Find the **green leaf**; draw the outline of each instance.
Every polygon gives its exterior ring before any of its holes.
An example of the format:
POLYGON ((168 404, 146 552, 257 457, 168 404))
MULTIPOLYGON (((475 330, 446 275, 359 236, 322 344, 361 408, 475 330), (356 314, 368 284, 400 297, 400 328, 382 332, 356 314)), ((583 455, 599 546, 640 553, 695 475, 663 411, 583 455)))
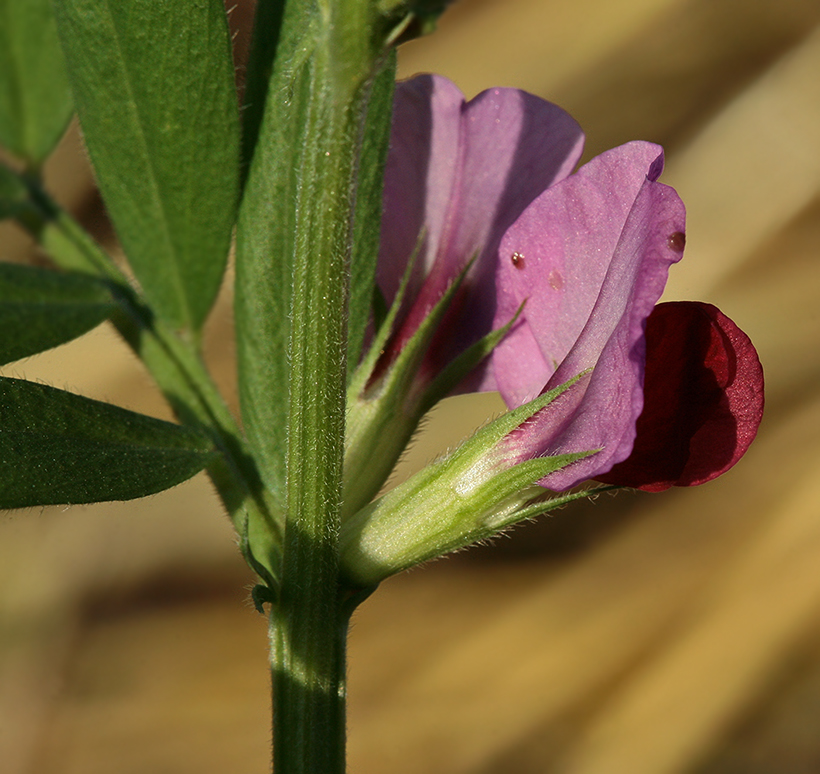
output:
POLYGON ((368 108, 359 168, 359 179, 354 220, 353 248, 351 258, 348 341, 348 374, 352 374, 359 360, 374 297, 375 274, 380 241, 380 229, 384 170, 390 136, 394 85, 396 68, 395 54, 391 53, 374 81, 372 96, 368 108))
POLYGON ((239 166, 239 122, 229 35, 222 0, 55 0, 55 12, 85 139, 107 207, 129 261, 155 313, 175 327, 197 331, 205 319, 218 290, 226 262, 237 203, 239 166))
POLYGON ((54 388, 21 380, 0 377, 0 509, 56 504, 70 504, 132 499, 161 491, 188 479, 206 466, 215 454, 210 439, 196 431, 54 388))
POLYGON ((239 388, 243 423, 266 486, 284 499, 285 463, 289 402, 289 350, 293 259, 296 224, 295 201, 302 182, 297 173, 298 156, 305 142, 310 99, 309 60, 315 46, 313 29, 315 8, 289 3, 277 49, 277 66, 271 78, 265 111, 244 192, 237 225, 235 303, 239 388))
POLYGON ((245 91, 243 97, 242 124, 242 160, 243 174, 246 175, 255 149, 265 108, 267 93, 279 39, 279 35, 286 0, 257 0, 254 18, 252 42, 246 69, 245 91))
POLYGON ((98 281, 82 275, 60 273, 38 268, 0 263, 0 365, 40 352, 71 340, 90 330, 110 316, 117 306, 106 287, 98 281))
POLYGON ((0 144, 31 166, 38 166, 52 150, 62 135, 73 111, 71 95, 65 72, 65 65, 56 32, 50 0, 0 0, 0 144))

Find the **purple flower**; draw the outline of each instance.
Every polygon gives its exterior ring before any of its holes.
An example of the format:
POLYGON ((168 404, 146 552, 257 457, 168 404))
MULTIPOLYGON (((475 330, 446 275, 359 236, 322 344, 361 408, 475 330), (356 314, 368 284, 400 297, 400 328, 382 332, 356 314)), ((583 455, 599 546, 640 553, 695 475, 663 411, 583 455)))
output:
POLYGON ((345 516, 340 534, 340 561, 348 581, 365 587, 408 567, 491 536, 510 524, 545 512, 583 493, 545 497, 544 487, 560 492, 588 479, 653 491, 708 481, 731 467, 746 451, 757 430, 763 406, 762 370, 749 338, 713 306, 686 302, 657 305, 671 265, 682 258, 685 210, 674 190, 657 182, 664 163, 660 147, 640 141, 611 150, 572 173, 582 148, 578 126, 560 109, 518 90, 498 89, 484 92, 468 104, 451 82, 427 75, 397 86, 392 142, 388 158, 378 283, 387 301, 394 301, 412 254, 418 251, 410 283, 353 379, 349 401, 345 467, 345 516), (458 389, 498 389, 511 410, 484 426, 454 450, 371 503, 426 407, 458 384, 458 389))
MULTIPOLYGON (((630 457, 636 438, 636 423, 643 410, 647 320, 662 294, 670 265, 682 258, 686 211, 674 190, 658 182, 664 163, 660 146, 636 141, 602 154, 572 174, 582 150, 583 136, 575 121, 556 106, 516 89, 492 89, 467 102, 453 84, 440 76, 422 76, 397 85, 391 146, 387 164, 378 284, 388 303, 395 296, 401 276, 421 238, 420 250, 395 331, 376 371, 386 371, 461 271, 474 260, 416 375, 417 389, 422 389, 455 357, 484 336, 510 322, 523 302, 523 313, 489 358, 461 384, 460 390, 499 390, 509 407, 514 408, 582 374, 583 378, 501 441, 500 449, 509 465, 539 457, 596 451, 538 481, 556 492, 603 475, 630 457)), ((685 446, 701 420, 669 423, 669 445, 685 446)), ((651 427, 655 448, 663 448, 665 427, 651 427)), ((760 413, 742 432, 753 438, 760 413)), ((726 431, 726 422, 712 424, 714 434, 726 431)), ((692 324, 690 317, 682 316, 683 326, 692 324)), ((680 410, 693 411, 691 402, 680 410)))

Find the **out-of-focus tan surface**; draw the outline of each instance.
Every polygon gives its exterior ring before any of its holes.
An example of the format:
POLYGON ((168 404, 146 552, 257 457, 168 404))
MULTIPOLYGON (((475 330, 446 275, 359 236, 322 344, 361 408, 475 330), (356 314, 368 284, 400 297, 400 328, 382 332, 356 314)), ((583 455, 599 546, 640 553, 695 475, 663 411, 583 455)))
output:
MULTIPOLYGON (((689 209, 686 259, 674 270, 667 297, 705 299, 723 307, 756 341, 767 375, 767 413, 758 439, 745 459, 721 480, 693 490, 599 498, 518 529, 492 547, 477 549, 387 581, 355 616, 350 649, 349 769, 358 774, 530 774, 805 774, 820 771, 820 390, 820 3, 805 0, 461 0, 443 17, 439 32, 402 50, 401 72, 436 71, 452 77, 469 96, 497 84, 525 88, 561 104, 578 118, 588 133, 588 155, 631 139, 655 140, 667 148, 666 182, 677 187, 689 209)), ((0 770, 5 774, 206 774, 268 771, 269 733, 265 622, 249 604, 249 577, 206 479, 200 478, 162 495, 128 504, 34 510, 0 518, 0 770)), ((104 327, 72 344, 5 370, 162 415, 166 410, 132 357, 104 327)), ((501 405, 490 396, 447 401, 405 461, 405 472, 474 428, 501 405)), ((60 197, 102 238, 109 240, 73 133, 49 168, 60 197)), ((227 300, 223 299, 210 328, 213 367, 230 392, 231 336, 227 300)), ((22 258, 26 243, 1 230, 2 258, 22 258)))

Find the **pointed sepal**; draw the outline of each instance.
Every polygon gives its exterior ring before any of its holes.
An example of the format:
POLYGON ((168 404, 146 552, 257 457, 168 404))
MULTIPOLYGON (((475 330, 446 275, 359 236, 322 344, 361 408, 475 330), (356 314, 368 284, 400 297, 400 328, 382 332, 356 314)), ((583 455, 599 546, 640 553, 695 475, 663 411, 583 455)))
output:
POLYGON ((490 537, 511 524, 533 514, 527 509, 547 492, 535 483, 551 474, 595 453, 596 449, 578 453, 560 454, 511 462, 503 441, 578 382, 580 376, 487 424, 453 452, 430 465, 343 523, 340 542, 342 567, 349 581, 362 586, 372 585, 396 573, 425 561, 490 537))

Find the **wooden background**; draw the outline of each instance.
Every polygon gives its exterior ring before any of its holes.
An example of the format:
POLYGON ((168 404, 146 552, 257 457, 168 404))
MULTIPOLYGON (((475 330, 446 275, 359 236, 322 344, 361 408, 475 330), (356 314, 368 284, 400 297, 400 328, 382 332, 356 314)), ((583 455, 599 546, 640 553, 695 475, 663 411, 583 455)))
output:
MULTIPOLYGON (((350 770, 359 774, 530 774, 807 774, 820 769, 820 338, 820 2, 805 0, 461 0, 444 16, 437 34, 402 50, 401 73, 432 70, 452 77, 468 96, 495 85, 522 87, 559 103, 577 117, 588 134, 588 156, 632 138, 658 141, 669 151, 664 181, 677 187, 688 207, 688 245, 684 261, 674 269, 667 297, 714 301, 749 332, 759 349, 767 377, 767 411, 758 440, 736 469, 712 485, 658 495, 622 494, 567 508, 496 542, 387 581, 355 616, 350 653, 350 770)), ((207 481, 201 477, 162 495, 128 504, 45 509, 0 516, 0 770, 6 774, 205 774, 268 771, 269 733, 265 622, 249 604, 249 576, 207 481)), ((77 342, 4 370, 162 416, 168 413, 136 361, 103 327, 77 342)), ((51 187, 109 247, 112 241, 74 130, 49 165, 51 187)), ((500 407, 492 396, 450 400, 436 413, 404 464, 404 474, 474 428, 500 407)), ((210 363, 225 389, 232 393, 229 298, 223 298, 209 330, 210 363)), ((0 232, 2 259, 32 259, 27 241, 4 226, 0 232)), ((246 8, 238 7, 232 19, 239 26, 246 8)))

